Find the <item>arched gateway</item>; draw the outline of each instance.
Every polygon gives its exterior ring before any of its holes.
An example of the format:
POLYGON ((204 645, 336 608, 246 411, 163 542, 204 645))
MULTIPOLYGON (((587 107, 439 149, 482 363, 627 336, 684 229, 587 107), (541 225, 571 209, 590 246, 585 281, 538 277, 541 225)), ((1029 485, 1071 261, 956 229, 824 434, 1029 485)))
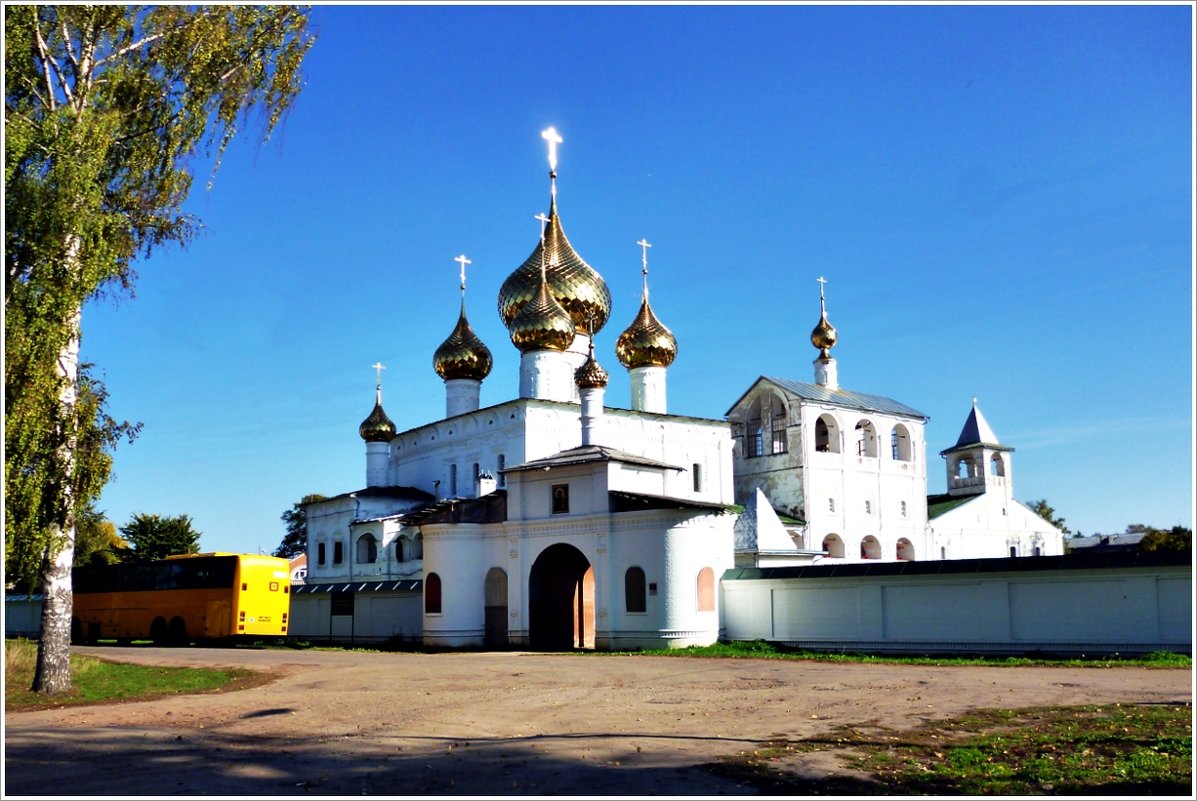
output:
POLYGON ((529 602, 530 646, 537 649, 558 650, 578 648, 593 648, 595 640, 594 569, 585 556, 572 545, 559 543, 546 548, 532 565, 529 581, 529 602))

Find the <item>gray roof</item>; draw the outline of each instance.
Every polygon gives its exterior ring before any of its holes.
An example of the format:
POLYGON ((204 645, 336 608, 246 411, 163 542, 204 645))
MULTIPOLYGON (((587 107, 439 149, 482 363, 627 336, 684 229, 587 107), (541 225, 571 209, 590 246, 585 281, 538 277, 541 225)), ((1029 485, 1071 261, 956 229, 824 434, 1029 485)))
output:
POLYGON ((614 461, 643 466, 681 471, 683 468, 605 446, 591 445, 569 449, 550 456, 509 467, 500 472, 505 473, 570 466, 602 461, 606 462, 614 461))
POLYGON ((298 594, 318 594, 340 592, 412 592, 421 590, 423 583, 422 579, 405 579, 407 580, 363 581, 359 580, 351 581, 324 582, 298 585, 292 585, 292 592, 298 594))
POLYGON ((925 421, 929 419, 927 415, 911 407, 886 397, 841 389, 833 389, 815 384, 765 376, 761 376, 728 410, 728 414, 752 391, 760 381, 767 380, 791 395, 800 399, 822 402, 865 411, 878 412, 919 418, 925 421))

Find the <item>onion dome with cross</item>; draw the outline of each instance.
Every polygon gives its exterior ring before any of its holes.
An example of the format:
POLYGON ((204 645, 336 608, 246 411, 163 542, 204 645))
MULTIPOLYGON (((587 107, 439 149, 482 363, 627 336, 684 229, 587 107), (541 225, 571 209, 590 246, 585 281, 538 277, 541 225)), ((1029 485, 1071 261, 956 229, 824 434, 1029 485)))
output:
POLYGON ((492 368, 493 361, 491 352, 473 331, 466 317, 465 304, 465 265, 472 263, 463 255, 455 259, 461 266, 460 280, 461 298, 461 308, 458 322, 449 337, 436 349, 433 359, 433 366, 438 375, 445 380, 468 379, 480 381, 488 376, 492 368))
POLYGON ((551 185, 551 205, 540 241, 532 253, 502 284, 498 297, 498 310, 505 325, 514 332, 512 327, 523 308, 537 297, 543 268, 549 293, 570 317, 575 331, 582 334, 587 333, 588 321, 593 320, 593 332, 597 333, 607 321, 611 307, 611 294, 603 278, 579 256, 564 234, 556 207, 556 147, 562 140, 554 128, 549 128, 541 135, 548 141, 551 185))
POLYGON ((397 432, 396 427, 383 410, 381 398, 381 370, 385 369, 379 362, 374 365, 379 377, 376 387, 376 400, 372 413, 359 425, 359 434, 365 442, 390 442, 395 436, 397 432))
POLYGON ((625 368, 630 369, 641 367, 668 367, 677 356, 677 341, 671 331, 657 318, 650 305, 647 282, 647 248, 652 246, 643 239, 636 243, 642 247, 642 265, 643 285, 642 302, 635 320, 618 338, 615 348, 618 359, 625 368))
POLYGON ((830 358, 830 350, 835 344, 837 340, 837 334, 835 328, 828 322, 826 312, 824 290, 825 279, 821 277, 817 280, 820 284, 820 295, 821 319, 812 331, 810 338, 813 346, 820 350, 820 358, 825 359, 830 358))

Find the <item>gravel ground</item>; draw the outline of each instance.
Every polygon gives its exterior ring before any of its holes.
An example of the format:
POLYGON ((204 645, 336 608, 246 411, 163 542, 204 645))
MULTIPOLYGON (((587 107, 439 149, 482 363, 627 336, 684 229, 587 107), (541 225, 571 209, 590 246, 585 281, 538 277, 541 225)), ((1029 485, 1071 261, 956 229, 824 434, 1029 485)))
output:
MULTIPOLYGON (((6 714, 4 796, 120 796, 551 795, 748 795, 755 789, 712 774, 701 766, 760 747, 770 739, 812 737, 844 725, 906 729, 973 708, 1102 703, 1191 703, 1193 684, 1189 669, 933 667, 763 660, 490 652, 433 654, 190 648, 77 647, 79 653, 146 664, 235 665, 268 671, 277 679, 253 690, 177 697, 162 700, 6 714)), ((833 751, 790 757, 783 767, 815 780, 848 775, 833 751)))

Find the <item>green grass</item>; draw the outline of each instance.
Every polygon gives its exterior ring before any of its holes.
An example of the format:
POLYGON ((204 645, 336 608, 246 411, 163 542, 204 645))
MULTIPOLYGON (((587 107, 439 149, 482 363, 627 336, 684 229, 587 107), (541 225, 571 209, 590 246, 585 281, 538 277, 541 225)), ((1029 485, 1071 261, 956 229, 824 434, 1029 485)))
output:
POLYGON ((1145 655, 1077 657, 1069 658, 959 655, 877 655, 853 653, 836 653, 808 651, 758 640, 718 643, 708 646, 692 646, 684 648, 617 652, 591 652, 598 654, 638 654, 660 656, 806 660, 859 663, 906 664, 937 666, 1045 666, 1098 667, 1129 666, 1171 668, 1192 668, 1192 655, 1167 652, 1158 652, 1145 655))
POLYGON ((1036 708, 1016 710, 978 710, 960 718, 926 723, 911 731, 846 727, 813 739, 771 742, 767 746, 706 767, 713 772, 746 783, 766 794, 936 795, 1178 795, 1192 797, 1192 706, 1114 704, 1097 706, 1036 708), (784 769, 783 759, 806 752, 836 750, 856 774, 815 781, 801 779, 784 769))
POLYGON ((6 639, 5 644, 5 712, 11 712, 45 708, 153 699, 174 695, 236 690, 261 685, 271 679, 267 674, 244 669, 163 667, 112 662, 72 653, 71 658, 72 689, 68 693, 51 696, 32 692, 30 688, 36 664, 36 642, 20 639, 6 639))

